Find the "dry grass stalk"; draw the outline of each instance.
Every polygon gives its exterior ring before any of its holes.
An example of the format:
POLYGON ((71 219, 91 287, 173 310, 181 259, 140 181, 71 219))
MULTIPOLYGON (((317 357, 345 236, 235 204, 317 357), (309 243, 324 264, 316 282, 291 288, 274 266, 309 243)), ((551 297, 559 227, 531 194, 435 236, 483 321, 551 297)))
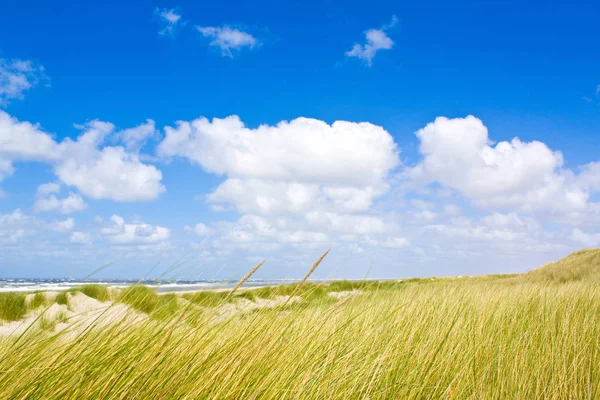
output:
POLYGON ((302 280, 296 287, 292 293, 288 298, 285 304, 283 305, 286 305, 289 300, 294 297, 301 287, 316 269, 324 258, 325 258, 330 251, 332 249, 328 249, 313 265, 306 275, 304 277, 302 280))
POLYGON ((248 272, 236 285, 231 291, 229 295, 233 295, 239 288, 242 284, 246 282, 257 270, 267 261, 265 260, 261 262, 248 272))

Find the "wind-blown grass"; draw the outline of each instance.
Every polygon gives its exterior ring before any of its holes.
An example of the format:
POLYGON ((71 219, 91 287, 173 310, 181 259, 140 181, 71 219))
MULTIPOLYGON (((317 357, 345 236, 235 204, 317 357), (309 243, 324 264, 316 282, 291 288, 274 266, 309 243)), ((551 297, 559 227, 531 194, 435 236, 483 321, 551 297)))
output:
POLYGON ((44 306, 48 303, 46 296, 43 292, 37 292, 32 296, 31 300, 28 305, 28 308, 33 309, 35 309, 44 306))
POLYGON ((28 308, 25 302, 25 295, 20 293, 0 293, 0 321, 15 321, 23 318, 27 312, 28 308))
POLYGON ((156 290, 142 285, 132 285, 121 292, 118 300, 123 303, 128 304, 136 310, 147 314, 158 319, 174 316, 180 308, 177 295, 173 294, 158 295, 156 290))
MULTIPOLYGON (((76 338, 34 330, 20 338, 0 339, 0 398, 15 399, 79 398, 94 399, 120 398, 135 399, 159 398, 346 399, 488 399, 567 399, 600 397, 600 282, 595 280, 530 280, 529 275, 504 277, 421 280, 405 282, 338 282, 265 288, 239 292, 273 297, 283 293, 305 296, 309 301, 290 303, 284 308, 256 309, 219 320, 206 304, 218 311, 225 301, 241 301, 239 296, 228 300, 228 294, 187 294, 182 296, 201 308, 172 308, 170 317, 149 318, 133 325, 127 322, 87 330, 76 338), (355 294, 333 302, 327 292, 355 290, 355 294)), ((130 289, 128 301, 124 290, 120 298, 139 311, 154 313, 161 308, 162 296, 138 286, 130 289)))
POLYGON ((565 258, 556 262, 553 262, 531 271, 524 277, 530 281, 562 283, 573 281, 600 281, 600 250, 587 249, 576 252, 565 258))
POLYGON ((79 287, 75 288, 75 290, 79 291, 87 296, 98 300, 102 302, 106 301, 110 299, 110 295, 108 287, 106 285, 92 284, 87 284, 79 287))

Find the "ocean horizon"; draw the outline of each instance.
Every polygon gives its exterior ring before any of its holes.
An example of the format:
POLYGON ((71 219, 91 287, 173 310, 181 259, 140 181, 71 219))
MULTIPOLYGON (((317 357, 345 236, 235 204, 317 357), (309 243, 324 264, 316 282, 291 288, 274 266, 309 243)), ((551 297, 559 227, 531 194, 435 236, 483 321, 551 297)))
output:
MULTIPOLYGON (((229 288, 233 287, 238 281, 237 279, 200 279, 196 280, 190 279, 114 279, 88 278, 89 279, 73 278, 0 278, 0 292, 24 292, 47 291, 60 291, 70 289, 87 284, 94 284, 107 285, 113 287, 124 287, 136 284, 140 284, 154 288, 158 293, 206 290, 229 288)), ((259 287, 298 282, 298 279, 256 279, 246 281, 244 287, 259 287)))

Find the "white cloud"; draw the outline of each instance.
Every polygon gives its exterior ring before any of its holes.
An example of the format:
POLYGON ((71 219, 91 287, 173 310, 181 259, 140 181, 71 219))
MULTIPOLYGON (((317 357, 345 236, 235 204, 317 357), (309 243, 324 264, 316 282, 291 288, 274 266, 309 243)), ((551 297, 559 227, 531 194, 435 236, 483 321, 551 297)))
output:
POLYGON ((268 249, 272 251, 278 249, 280 245, 298 245, 311 246, 318 243, 322 244, 327 242, 329 238, 326 234, 317 230, 308 230, 296 221, 285 218, 268 218, 261 216, 248 214, 242 216, 236 223, 222 224, 219 239, 212 243, 219 247, 244 249, 254 251, 260 251, 268 249))
POLYGON ((94 199, 111 199, 117 201, 147 201, 155 198, 164 191, 164 187, 161 183, 162 174, 156 167, 142 163, 139 159, 139 155, 134 152, 128 152, 121 146, 111 146, 101 147, 107 136, 114 133, 114 124, 98 121, 92 121, 82 127, 83 132, 76 140, 66 139, 60 144, 61 158, 54 168, 55 173, 61 181, 70 186, 76 187, 82 194, 94 199))
POLYGON ((61 221, 55 221, 51 223, 48 225, 48 229, 58 232, 68 232, 72 230, 75 226, 75 222, 73 218, 68 218, 68 219, 61 221))
POLYGON ((88 233, 80 232, 72 232, 70 239, 71 242, 77 244, 85 244, 83 245, 91 244, 92 240, 90 235, 88 233))
POLYGON ((37 199, 34 205, 34 211, 39 212, 46 212, 55 211, 64 214, 69 214, 82 211, 86 209, 87 205, 79 195, 71 192, 66 198, 60 199, 53 194, 47 197, 41 197, 37 199))
POLYGON ((210 120, 203 117, 190 122, 179 121, 176 127, 165 127, 166 136, 158 148, 158 153, 163 156, 181 156, 199 165, 208 172, 228 177, 208 198, 210 202, 233 203, 240 212, 254 212, 264 214, 291 213, 301 213, 309 210, 334 208, 339 212, 357 212, 367 210, 373 200, 387 191, 388 187, 386 180, 390 171, 399 164, 398 150, 391 135, 382 128, 368 123, 358 123, 338 121, 330 125, 322 121, 304 118, 281 122, 274 126, 263 125, 253 129, 247 128, 237 116, 210 120))
POLYGON ((60 191, 60 184, 52 182, 51 183, 47 183, 39 185, 37 191, 37 195, 39 196, 43 196, 54 193, 59 193, 60 191))
POLYGON ((251 49, 259 45, 260 43, 256 38, 249 33, 227 26, 218 27, 202 26, 196 26, 196 28, 204 37, 213 38, 209 45, 220 48, 222 55, 232 58, 233 54, 232 50, 239 50, 245 47, 247 47, 251 49))
POLYGON ((153 226, 139 221, 135 221, 131 223, 126 223, 124 219, 116 214, 110 217, 111 224, 101 229, 100 232, 108 241, 114 244, 155 244, 168 240, 170 236, 170 229, 159 226, 153 226))
POLYGON ((372 66, 373 60, 376 54, 380 50, 390 50, 394 45, 393 40, 387 35, 385 31, 396 25, 397 19, 394 15, 390 23, 379 29, 370 29, 365 32, 366 43, 362 45, 358 43, 354 44, 353 48, 345 53, 348 57, 355 57, 365 61, 368 66, 372 66))
POLYGON ((600 85, 598 85, 596 89, 596 95, 599 95, 600 93, 600 85))
POLYGON ((183 229, 187 232, 193 233, 199 236, 203 237, 212 235, 214 233, 214 229, 207 226, 207 225, 201 223, 197 223, 194 227, 187 225, 183 229))
POLYGON ((596 191, 600 191, 600 162, 593 162, 580 167, 580 173, 577 178, 577 182, 583 189, 598 192, 596 191))
POLYGON ((577 228, 572 231, 570 238, 575 242, 579 244, 584 246, 593 248, 600 247, 600 233, 587 233, 577 228))
MULTIPOLYGON (((370 215, 372 203, 387 192, 390 172, 399 164, 399 151, 391 135, 382 128, 371 124, 337 121, 330 125, 322 121, 304 118, 281 122, 274 126, 263 125, 253 129, 246 127, 236 115, 227 118, 209 120, 202 118, 189 122, 179 121, 176 127, 165 127, 166 136, 158 148, 158 154, 164 157, 183 157, 200 166, 207 172, 225 176, 224 181, 205 198, 211 203, 230 204, 243 215, 235 223, 217 224, 211 244, 220 249, 241 249, 249 251, 275 251, 282 246, 311 247, 334 243, 343 235, 377 235, 387 233, 390 229, 380 217, 370 215)), ((202 226, 197 229, 206 234, 206 227, 202 226)), ((196 228, 186 227, 190 232, 196 228)))
POLYGON ((30 61, 16 60, 8 60, 0 58, 0 106, 6 105, 10 99, 19 99, 23 98, 23 93, 35 86, 41 81, 47 81, 48 79, 44 71, 44 67, 36 65, 30 61))
POLYGON ((176 8, 172 9, 164 9, 156 8, 154 13, 159 19, 160 30, 159 31, 159 35, 164 36, 174 36, 174 35, 179 27, 186 23, 181 19, 181 14, 176 8))
POLYGON ((497 212, 483 218, 482 221, 484 224, 494 228, 521 228, 524 224, 520 217, 516 213, 502 214, 497 212))
POLYGON ((445 214, 455 216, 461 214, 462 210, 461 208, 455 205, 451 204, 444 206, 444 212, 445 214))
POLYGON ((385 233, 388 229, 385 222, 380 217, 365 215, 341 214, 333 212, 325 212, 313 211, 306 214, 306 221, 318 230, 335 232, 341 234, 370 234, 385 233))
POLYGON ((162 174, 156 167, 142 163, 137 154, 127 153, 122 147, 106 147, 101 150, 93 152, 93 158, 81 157, 75 153, 64 161, 55 167, 55 173, 65 184, 76 187, 83 194, 94 199, 111 199, 117 201, 146 201, 153 200, 165 190, 164 186, 161 184, 162 174))
POLYGON ((428 238, 432 238, 432 235, 436 234, 453 243, 460 243, 465 246, 472 242, 509 243, 531 242, 542 238, 542 234, 543 230, 541 225, 531 218, 524 219, 515 213, 510 213, 504 214, 496 212, 481 218, 478 222, 463 216, 455 217, 451 217, 444 222, 436 224, 432 224, 424 226, 428 238))
POLYGON ((391 237, 381 243, 383 247, 392 248, 403 248, 408 246, 409 244, 409 240, 405 238, 401 237, 391 237))
POLYGON ((0 214, 0 244, 15 243, 32 233, 32 218, 22 213, 20 209, 15 209, 11 214, 0 214))
POLYGON ((320 199, 320 190, 319 185, 315 185, 296 183, 275 182, 252 179, 247 180, 234 178, 228 179, 217 188, 215 192, 208 196, 208 200, 212 202, 221 202, 234 204, 239 211, 245 213, 275 214, 296 213, 301 213, 313 208, 320 199))
POLYGON ((13 161, 53 161, 59 158, 57 143, 53 140, 51 136, 41 130, 39 124, 32 124, 26 121, 21 122, 14 118, 4 111, 0 110, 0 159, 4 160, 2 170, 9 168, 7 163, 13 161))
POLYGON ((152 119, 147 119, 146 123, 140 125, 136 127, 123 130, 117 133, 117 137, 121 139, 127 149, 135 152, 139 152, 141 148, 147 141, 158 133, 155 127, 155 123, 152 119))
POLYGON ((7 177, 11 176, 14 172, 14 168, 11 161, 7 159, 0 158, 0 183, 7 177))
POLYGON ((122 146, 104 146, 107 137, 125 140, 139 146, 144 137, 147 137, 148 127, 153 127, 152 121, 131 130, 126 130, 120 135, 114 132, 115 128, 113 124, 95 120, 79 127, 84 131, 75 141, 67 138, 58 144, 49 134, 42 131, 39 126, 26 122, 21 122, 0 110, 0 179, 13 173, 12 161, 42 161, 53 165, 55 174, 63 183, 77 188, 82 194, 95 199, 110 199, 118 201, 145 201, 154 199, 165 190, 161 183, 162 173, 155 166, 142 163, 138 151, 128 151, 122 146))
MULTIPOLYGON (((438 182, 447 187, 457 190, 480 206, 494 208, 512 208, 531 212, 548 211, 554 213, 585 210, 588 205, 589 193, 577 176, 569 170, 563 169, 563 157, 561 153, 553 151, 540 141, 524 142, 515 137, 510 143, 505 141, 493 145, 488 136, 488 130, 479 119, 472 116, 464 118, 449 119, 441 116, 416 133, 420 141, 420 150, 425 159, 409 172, 413 178, 425 182, 438 182)), ((591 177, 586 179, 590 188, 593 182, 591 177)))
POLYGON ((239 178, 252 178, 285 181, 292 179, 306 182, 367 185, 384 178, 388 171, 399 163, 396 146, 391 135, 382 128, 373 124, 338 121, 330 125, 322 121, 306 118, 298 118, 289 122, 283 121, 274 126, 262 125, 255 129, 247 128, 237 116, 231 116, 224 119, 213 118, 212 122, 203 117, 190 122, 178 121, 176 128, 165 127, 166 137, 157 149, 163 156, 183 156, 200 165, 209 172, 239 178))

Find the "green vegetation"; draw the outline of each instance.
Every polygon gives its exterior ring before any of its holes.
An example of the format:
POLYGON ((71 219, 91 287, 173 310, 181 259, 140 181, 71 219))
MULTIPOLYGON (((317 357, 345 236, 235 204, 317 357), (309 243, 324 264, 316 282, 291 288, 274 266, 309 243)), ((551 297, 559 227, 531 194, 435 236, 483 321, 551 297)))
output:
POLYGON ((89 297, 96 299, 102 302, 110 300, 110 295, 108 287, 104 285, 92 284, 88 284, 81 286, 74 289, 71 291, 78 291, 84 294, 89 297))
POLYGON ((46 296, 43 292, 38 292, 34 293, 32 298, 28 306, 31 309, 35 309, 44 306, 48 303, 46 296))
POLYGON ((229 292, 223 291, 201 291, 194 293, 187 293, 183 295, 183 298, 195 304, 206 307, 214 307, 221 304, 227 300, 229 296, 229 292))
POLYGON ((56 303, 60 305, 67 305, 68 307, 68 291, 64 291, 57 294, 54 300, 55 302, 56 303))
POLYGON ((598 275, 600 250, 577 253, 566 259, 523 275, 464 278, 444 278, 381 282, 363 281, 342 281, 320 284, 289 285, 240 291, 231 297, 228 292, 203 292, 181 295, 158 295, 154 290, 138 285, 123 290, 116 299, 151 317, 133 321, 122 318, 114 323, 84 330, 74 338, 67 333, 31 329, 24 337, 0 338, 0 398, 14 399, 80 398, 95 399, 116 398, 139 399, 155 398, 352 399, 488 399, 567 399, 600 397, 600 280, 591 278, 598 275), (303 301, 285 307, 244 309, 250 300, 271 299, 292 294, 302 297, 303 301), (329 292, 352 292, 350 296, 335 298, 329 292), (237 307, 235 313, 223 313, 237 307))
POLYGON ((28 311, 25 301, 25 295, 20 293, 0 293, 0 321, 16 321, 22 319, 28 311))
POLYGON ((600 281, 600 251, 596 250, 587 249, 572 254, 564 259, 551 263, 529 272, 525 276, 525 280, 532 281, 554 283, 560 283, 577 281, 596 282, 600 281))
POLYGON ((136 310, 150 315, 155 318, 160 319, 173 316, 180 308, 178 300, 178 296, 174 294, 158 295, 154 289, 140 285, 133 285, 121 291, 118 301, 131 306, 136 310))

